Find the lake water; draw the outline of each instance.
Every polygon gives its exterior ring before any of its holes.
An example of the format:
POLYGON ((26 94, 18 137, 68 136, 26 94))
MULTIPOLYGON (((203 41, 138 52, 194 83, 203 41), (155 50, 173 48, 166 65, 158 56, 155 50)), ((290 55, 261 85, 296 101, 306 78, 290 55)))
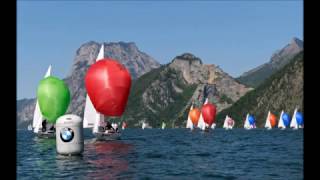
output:
POLYGON ((56 152, 56 144, 55 139, 38 139, 32 132, 25 130, 17 130, 17 179, 24 179, 146 179, 268 179, 303 179, 303 130, 280 130, 276 129, 270 130, 258 129, 252 130, 236 129, 227 131, 219 128, 209 132, 192 131, 185 129, 127 129, 123 131, 121 140, 104 142, 96 142, 90 131, 85 130, 85 149, 82 156, 72 157, 59 156, 56 152))

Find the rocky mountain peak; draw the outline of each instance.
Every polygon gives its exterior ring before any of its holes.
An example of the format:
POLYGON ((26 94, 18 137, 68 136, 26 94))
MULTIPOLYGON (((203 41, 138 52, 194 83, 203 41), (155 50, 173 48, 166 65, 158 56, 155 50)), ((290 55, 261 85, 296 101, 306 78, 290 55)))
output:
MULTIPOLYGON (((140 51, 134 42, 125 42, 122 41, 118 42, 109 42, 111 43, 104 42, 104 52, 105 52, 104 56, 115 59, 127 67, 130 72, 131 76, 135 79, 139 77, 143 74, 151 70, 160 66, 160 64, 153 58, 145 53, 140 51)), ((99 51, 101 44, 94 41, 90 41, 85 43, 78 49, 74 60, 73 67, 71 72, 73 72, 80 69, 85 71, 90 65, 94 63, 99 51)))
POLYGON ((303 49, 303 42, 299 39, 295 37, 294 37, 289 44, 288 44, 283 48, 282 49, 277 51, 273 54, 271 58, 270 63, 278 63, 281 61, 285 61, 280 63, 282 68, 283 65, 288 63, 285 59, 290 59, 298 53, 302 51, 303 49))
POLYGON ((267 62, 242 74, 238 79, 238 81, 249 86, 256 87, 266 79, 272 75, 274 73, 283 67, 291 61, 293 57, 302 51, 303 51, 303 41, 295 37, 293 37, 289 43, 281 49, 276 51, 272 55, 269 62, 267 62))
POLYGON ((190 64, 193 63, 203 64, 202 63, 201 59, 190 53, 182 53, 184 54, 175 57, 172 61, 172 62, 175 61, 186 61, 190 62, 190 64))
POLYGON ((290 44, 295 45, 293 46, 297 46, 297 47, 302 49, 303 47, 303 41, 295 37, 293 38, 292 39, 290 44))

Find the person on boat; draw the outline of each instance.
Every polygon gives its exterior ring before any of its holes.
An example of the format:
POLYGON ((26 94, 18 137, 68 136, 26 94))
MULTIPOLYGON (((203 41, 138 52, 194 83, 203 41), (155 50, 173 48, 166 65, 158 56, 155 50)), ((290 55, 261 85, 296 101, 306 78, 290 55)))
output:
POLYGON ((45 118, 42 122, 42 132, 46 132, 47 120, 45 118))
POLYGON ((112 126, 110 122, 108 121, 106 122, 105 131, 107 133, 114 132, 115 130, 112 126))
POLYGON ((53 132, 55 132, 55 128, 53 123, 49 130, 53 132))

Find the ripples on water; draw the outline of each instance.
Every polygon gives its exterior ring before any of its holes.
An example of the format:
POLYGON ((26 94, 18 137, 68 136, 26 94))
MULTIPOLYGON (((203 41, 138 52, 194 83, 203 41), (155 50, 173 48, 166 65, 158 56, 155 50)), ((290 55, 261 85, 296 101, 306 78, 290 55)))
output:
POLYGON ((282 131, 276 129, 268 131, 263 129, 251 130, 237 129, 226 131, 222 129, 217 129, 208 133, 202 132, 191 132, 186 129, 168 129, 164 130, 158 129, 128 129, 123 131, 121 140, 105 142, 96 142, 90 131, 85 131, 85 150, 82 156, 69 157, 61 156, 56 153, 56 144, 55 139, 39 139, 30 132, 22 130, 18 132, 18 140, 17 179, 23 179, 303 179, 303 130, 286 130, 282 131))

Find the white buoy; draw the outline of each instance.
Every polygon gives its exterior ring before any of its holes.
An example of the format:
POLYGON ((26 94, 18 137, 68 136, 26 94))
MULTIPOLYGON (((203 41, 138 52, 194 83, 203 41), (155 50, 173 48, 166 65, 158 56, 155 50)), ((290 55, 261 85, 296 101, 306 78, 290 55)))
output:
POLYGON ((69 114, 59 117, 56 123, 56 144, 57 152, 62 155, 77 155, 82 153, 84 149, 83 123, 82 120, 79 116, 69 114))

